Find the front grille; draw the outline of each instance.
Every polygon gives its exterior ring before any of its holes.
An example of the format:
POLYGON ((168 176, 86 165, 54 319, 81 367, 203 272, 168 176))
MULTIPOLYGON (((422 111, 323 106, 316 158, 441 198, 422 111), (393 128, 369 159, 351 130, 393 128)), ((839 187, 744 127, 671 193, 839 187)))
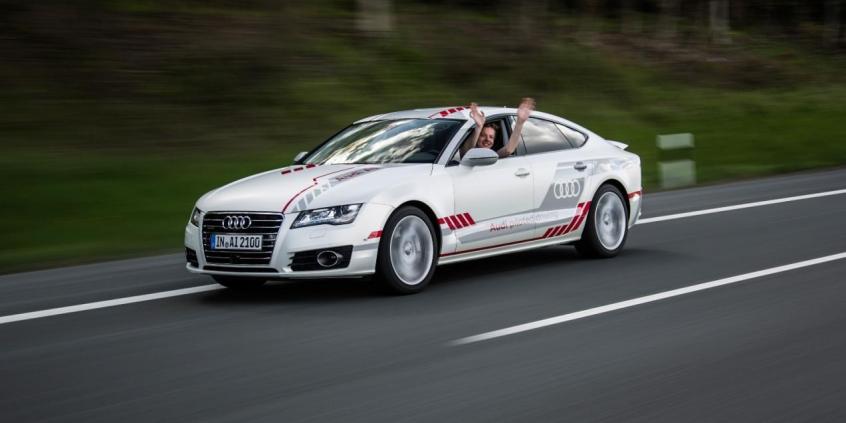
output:
POLYGON ((240 212, 209 212, 203 216, 202 231, 203 246, 206 264, 216 264, 258 266, 269 265, 275 244, 284 216, 280 213, 240 212), (210 244, 210 236, 213 233, 240 234, 262 234, 262 247, 260 251, 228 251, 212 250, 210 244), (222 225, 226 216, 248 216, 251 221, 250 227, 245 229, 225 229, 222 225))
POLYGON ((292 270, 297 271, 330 270, 328 269, 346 268, 350 262, 353 246, 343 246, 296 252, 292 256, 290 266, 292 270), (317 260, 317 255, 324 251, 332 251, 341 256, 341 258, 338 263, 330 267, 324 267, 319 264, 317 260))

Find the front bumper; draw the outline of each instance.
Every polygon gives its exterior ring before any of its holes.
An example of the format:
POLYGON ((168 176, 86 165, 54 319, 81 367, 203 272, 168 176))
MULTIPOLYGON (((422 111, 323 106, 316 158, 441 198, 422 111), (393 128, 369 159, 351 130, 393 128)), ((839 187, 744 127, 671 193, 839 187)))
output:
POLYGON ((244 276, 274 279, 319 278, 362 276, 373 274, 375 270, 378 247, 382 229, 393 208, 389 206, 368 203, 363 206, 354 222, 346 225, 320 225, 293 229, 289 228, 299 213, 285 214, 277 236, 269 264, 263 265, 242 265, 211 263, 206 262, 201 229, 189 223, 185 228, 184 239, 185 247, 196 252, 197 266, 187 263, 185 268, 192 273, 226 276, 244 276), (291 265, 295 253, 307 251, 335 248, 349 245, 353 247, 349 262, 345 267, 322 270, 292 270, 291 265))

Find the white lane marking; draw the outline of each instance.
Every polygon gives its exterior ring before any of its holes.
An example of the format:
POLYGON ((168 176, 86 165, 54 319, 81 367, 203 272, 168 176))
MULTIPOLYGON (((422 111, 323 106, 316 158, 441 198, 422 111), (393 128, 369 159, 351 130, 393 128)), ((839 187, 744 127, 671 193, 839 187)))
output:
MULTIPOLYGON (((221 289, 222 286, 215 284, 148 294, 69 306, 5 316, 0 316, 0 324, 10 323, 20 321, 90 310, 140 302, 148 301, 221 289)), ((837 190, 783 198, 736 205, 683 213, 640 219, 636 224, 643 224, 676 219, 747 208, 828 196, 842 194, 846 194, 846 189, 837 190)))
POLYGON ((846 194, 846 189, 835 190, 809 194, 748 203, 739 204, 715 208, 701 210, 647 218, 639 219, 637 224, 644 224, 685 218, 703 215, 750 208, 776 204, 803 200, 823 197, 837 195, 846 194))
POLYGON ((108 300, 43 310, 4 316, 0 316, 0 324, 3 324, 46 317, 104 308, 128 304, 155 300, 198 293, 223 289, 223 286, 215 284, 201 286, 154 293, 108 300))
POLYGON ((752 272, 654 294, 562 315, 492 331, 451 341, 446 345, 453 346, 464 345, 520 333, 584 318, 652 302, 735 283, 833 261, 846 258, 846 252, 840 253, 752 272))

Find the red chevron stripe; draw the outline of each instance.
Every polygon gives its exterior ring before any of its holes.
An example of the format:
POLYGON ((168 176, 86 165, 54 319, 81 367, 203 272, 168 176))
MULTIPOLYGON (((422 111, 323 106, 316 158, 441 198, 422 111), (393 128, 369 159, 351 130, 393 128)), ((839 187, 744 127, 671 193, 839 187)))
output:
POLYGON ((550 237, 554 237, 559 235, 563 230, 565 227, 565 225, 559 225, 555 227, 553 232, 550 235, 550 237))
POLYGON ((587 202, 586 202, 579 220, 578 221, 572 230, 574 230, 578 229, 586 218, 589 213, 590 207, 591 202, 589 201, 587 202))
POLYGON ((453 216, 449 216, 447 217, 452 223, 456 228, 462 228, 463 226, 454 215, 453 216))
POLYGON ((572 230, 572 228, 578 220, 581 214, 583 203, 579 203, 577 207, 577 210, 570 222, 565 228, 566 229, 559 234, 557 235, 562 235, 568 233, 572 230))
POLYGON ((465 219, 463 215, 459 214, 460 215, 456 215, 457 219, 459 220, 462 225, 462 227, 465 226, 469 226, 469 224, 465 219))
POLYGON ((455 226, 449 218, 448 216, 446 217, 443 218, 443 219, 446 223, 450 229, 455 230, 456 228, 455 226))
POLYGON ((466 218, 470 225, 475 225, 475 221, 472 218, 470 214, 465 212, 464 214, 463 214, 465 218, 466 218))
POLYGON ((549 237, 550 233, 557 227, 551 227, 546 230, 547 231, 543 234, 542 238, 546 238, 549 237))

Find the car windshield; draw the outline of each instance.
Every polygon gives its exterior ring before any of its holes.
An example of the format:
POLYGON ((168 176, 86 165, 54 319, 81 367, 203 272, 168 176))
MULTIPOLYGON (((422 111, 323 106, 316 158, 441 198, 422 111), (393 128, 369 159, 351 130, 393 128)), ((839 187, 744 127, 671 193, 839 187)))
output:
POLYGON ((464 122, 459 120, 435 119, 402 119, 365 122, 351 125, 331 138, 309 154, 303 164, 341 164, 358 163, 369 164, 392 163, 434 163, 450 140, 464 122))

